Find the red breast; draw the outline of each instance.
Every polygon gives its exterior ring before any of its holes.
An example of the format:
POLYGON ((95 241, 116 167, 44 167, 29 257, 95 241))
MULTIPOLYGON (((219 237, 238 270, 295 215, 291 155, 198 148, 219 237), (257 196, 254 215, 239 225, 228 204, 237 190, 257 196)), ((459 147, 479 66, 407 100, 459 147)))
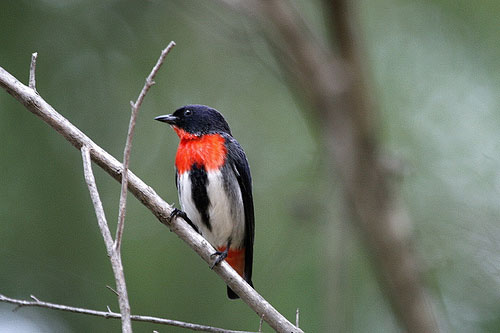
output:
POLYGON ((176 156, 175 164, 179 174, 181 174, 189 170, 193 164, 203 165, 207 171, 216 170, 223 166, 226 158, 227 149, 225 145, 225 139, 219 134, 207 134, 200 136, 196 136, 174 126, 174 129, 181 140, 180 141, 176 156))

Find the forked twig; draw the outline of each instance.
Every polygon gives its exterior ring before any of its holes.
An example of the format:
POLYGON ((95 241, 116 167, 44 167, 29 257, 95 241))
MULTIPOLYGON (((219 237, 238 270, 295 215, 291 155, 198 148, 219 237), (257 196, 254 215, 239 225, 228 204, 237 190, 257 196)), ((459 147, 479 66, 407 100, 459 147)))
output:
POLYGON ((122 322, 122 332, 132 333, 131 318, 131 313, 121 257, 120 252, 114 248, 113 240, 106 219, 102 203, 100 199, 91 165, 91 161, 89 148, 82 145, 81 150, 85 180, 87 184, 98 222, 99 227, 104 240, 108 255, 110 259, 115 279, 120 310, 122 322))
MULTIPOLYGON (((101 311, 64 305, 47 302, 42 301, 32 295, 29 297, 34 301, 21 300, 8 297, 0 294, 0 302, 3 302, 17 305, 17 308, 24 307, 37 307, 63 311, 89 315, 106 318, 115 319, 121 319, 121 314, 113 312, 108 306, 106 311, 101 311)), ((137 315, 131 315, 131 320, 135 321, 152 323, 172 326, 189 329, 195 331, 222 333, 251 333, 253 332, 230 330, 204 325, 195 324, 186 322, 149 316, 137 315)))

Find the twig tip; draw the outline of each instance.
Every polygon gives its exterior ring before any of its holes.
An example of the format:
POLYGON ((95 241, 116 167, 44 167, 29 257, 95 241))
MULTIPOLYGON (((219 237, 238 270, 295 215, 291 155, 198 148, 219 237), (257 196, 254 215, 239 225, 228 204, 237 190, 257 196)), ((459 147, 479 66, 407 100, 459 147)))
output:
POLYGON ((35 77, 36 67, 36 62, 38 54, 39 53, 35 52, 33 53, 32 53, 30 66, 29 77, 29 81, 28 86, 36 92, 36 81, 35 77))
POLYGON ((261 333, 262 331, 263 322, 265 314, 261 314, 263 315, 260 317, 259 327, 258 332, 261 333))
POLYGON ((33 295, 30 295, 30 298, 39 303, 40 301, 38 298, 33 295))
POLYGON ((108 285, 106 285, 106 289, 107 288, 115 294, 117 295, 115 296, 119 296, 118 292, 110 286, 108 285))

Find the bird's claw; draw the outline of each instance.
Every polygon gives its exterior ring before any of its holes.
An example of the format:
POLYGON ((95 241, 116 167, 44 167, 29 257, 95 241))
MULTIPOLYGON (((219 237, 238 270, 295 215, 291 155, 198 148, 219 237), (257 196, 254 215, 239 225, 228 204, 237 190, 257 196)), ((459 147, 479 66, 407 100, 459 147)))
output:
POLYGON ((214 257, 217 256, 217 257, 214 262, 211 266, 210 268, 213 269, 214 267, 228 257, 228 248, 225 249, 227 250, 221 251, 217 251, 210 255, 210 257, 214 257))
POLYGON ((200 233, 198 228, 196 226, 190 219, 185 212, 177 208, 174 208, 169 217, 170 222, 171 221, 175 218, 180 217, 186 221, 197 233, 200 233))

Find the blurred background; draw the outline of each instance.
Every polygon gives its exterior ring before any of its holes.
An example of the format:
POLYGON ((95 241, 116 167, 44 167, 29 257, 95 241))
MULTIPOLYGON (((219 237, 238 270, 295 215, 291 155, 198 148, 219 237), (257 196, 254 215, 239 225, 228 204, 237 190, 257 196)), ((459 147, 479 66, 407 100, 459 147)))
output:
MULTIPOLYGON (((186 1, 8 0, 0 2, 0 66, 27 84, 31 53, 38 51, 37 90, 45 100, 111 154, 121 160, 130 113, 129 100, 135 100, 161 50, 173 39, 178 45, 170 53, 140 111, 132 150, 131 169, 170 203, 177 202, 173 165, 178 139, 172 129, 152 119, 189 103, 207 104, 222 111, 247 154, 253 175, 256 220, 254 279, 256 289, 285 316, 294 321, 296 308, 300 308, 300 327, 309 332, 396 332, 400 330, 375 276, 367 254, 345 216, 337 184, 318 141, 320 137, 302 104, 288 89, 264 40, 249 20, 216 2, 186 1)), ((379 133, 384 152, 404 162, 398 186, 413 223, 415 246, 442 330, 453 332, 499 332, 500 326, 500 41, 498 35, 500 4, 497 0, 361 1, 358 7, 372 92, 379 104, 379 133)), ((105 311, 107 305, 119 313, 115 295, 105 287, 115 283, 83 177, 81 155, 69 143, 2 90, 0 99, 0 294, 28 300, 30 293, 42 300, 105 311)), ((184 242, 162 225, 133 196, 129 195, 122 253, 132 313, 155 316, 233 329, 258 330, 259 318, 242 301, 228 301, 223 283, 184 242)), ((121 322, 45 309, 22 308, 0 303, 0 332, 94 332, 119 331, 121 322)), ((110 225, 115 228, 118 210, 119 184, 94 165, 98 185, 110 225)), ((326 38, 321 2, 292 1, 319 38, 326 38)), ((180 332, 185 330, 143 323, 133 323, 136 332, 180 332)))

